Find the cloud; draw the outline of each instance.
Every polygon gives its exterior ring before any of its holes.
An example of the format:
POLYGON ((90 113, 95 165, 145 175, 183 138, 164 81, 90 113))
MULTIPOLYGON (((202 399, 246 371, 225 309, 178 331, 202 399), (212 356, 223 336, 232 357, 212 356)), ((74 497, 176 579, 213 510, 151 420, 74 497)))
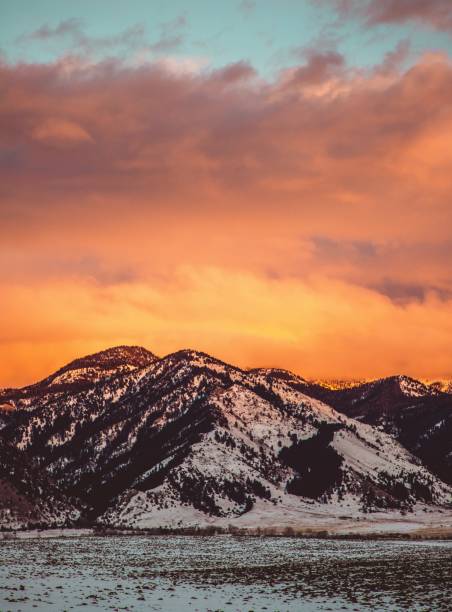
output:
POLYGON ((229 65, 212 73, 210 78, 212 83, 216 84, 218 83, 231 84, 246 81, 258 75, 255 70, 248 62, 242 61, 229 65))
POLYGON ((73 18, 62 21, 53 27, 48 24, 44 24, 39 28, 29 33, 24 34, 17 40, 22 44, 35 41, 40 42, 46 42, 54 40, 59 40, 67 43, 71 49, 81 54, 92 54, 99 51, 106 51, 118 48, 123 48, 130 50, 140 48, 146 45, 146 35, 144 27, 140 24, 136 24, 115 35, 101 37, 89 36, 85 33, 83 22, 78 19, 73 18))
POLYGON ((334 6, 341 16, 347 18, 361 17, 369 27, 386 24, 399 24, 413 22, 441 31, 452 32, 452 5, 450 0, 313 0, 314 4, 334 6))
POLYGON ((58 145, 74 144, 92 142, 92 139, 88 132, 76 123, 67 120, 55 118, 48 118, 34 128, 32 134, 33 139, 46 143, 58 145))
POLYGON ((142 24, 135 24, 114 35, 106 36, 91 36, 86 33, 83 21, 73 18, 64 20, 53 26, 46 24, 31 32, 26 33, 19 37, 17 42, 23 45, 31 43, 46 43, 57 41, 65 45, 68 50, 79 55, 95 55, 101 52, 146 52, 155 55, 161 55, 177 49, 181 46, 184 40, 184 31, 188 25, 186 17, 182 15, 161 24, 158 28, 159 34, 153 42, 149 40, 145 28, 142 24))
POLYGON ((249 15, 255 10, 256 6, 256 2, 253 0, 241 0, 241 1, 238 6, 239 10, 240 11, 246 15, 249 15))
POLYGON ((24 384, 38 379, 80 354, 123 343, 142 344, 162 355, 184 347, 194 347, 244 367, 275 366, 290 368, 305 376, 381 376, 401 372, 431 376, 450 373, 452 332, 451 301, 441 301, 431 295, 427 301, 401 305, 371 290, 319 277, 296 281, 292 279, 269 279, 247 272, 236 273, 211 267, 181 267, 175 271, 170 281, 149 283, 128 282, 103 287, 91 282, 57 281, 22 286, 12 283, 3 295, 0 310, 5 325, 0 333, 2 384, 24 384))
POLYGON ((414 21, 434 27, 435 29, 448 31, 452 29, 452 4, 447 0, 378 0, 372 0, 368 5, 366 13, 368 23, 372 25, 396 23, 402 23, 408 21, 414 21))
POLYGON ((411 42, 407 39, 402 39, 392 51, 387 52, 381 64, 377 68, 378 71, 383 74, 391 74, 399 69, 409 57, 411 48, 411 42))
POLYGON ((55 26, 53 27, 48 24, 43 25, 37 29, 29 33, 23 34, 18 40, 18 42, 23 42, 37 40, 46 40, 63 37, 70 36, 75 38, 81 35, 82 23, 80 19, 71 18, 60 22, 55 26))
POLYGON ((339 53, 335 51, 328 51, 320 52, 313 50, 308 50, 303 52, 306 58, 306 63, 291 71, 291 75, 290 84, 295 86, 304 85, 315 85, 324 82, 332 76, 336 76, 341 69, 345 67, 345 58, 339 53))
POLYGON ((174 19, 161 24, 160 29, 160 37, 153 43, 148 45, 147 48, 151 51, 158 54, 161 53, 167 53, 177 49, 184 43, 184 33, 188 24, 187 19, 183 14, 174 19))
POLYGON ((26 213, 28 180, 17 183, 17 169, 25 177, 40 163, 41 207, 44 214, 59 203, 63 194, 68 209, 72 198, 79 203, 94 198, 100 210, 103 201, 120 202, 127 193, 137 214, 147 214, 151 211, 200 212, 209 206, 219 215, 233 213, 247 201, 247 210, 275 217, 280 205, 309 231, 319 232, 326 219, 336 237, 376 236, 412 239, 430 229, 444 236, 450 184, 448 141, 452 127, 449 103, 452 87, 452 68, 446 57, 428 56, 406 72, 394 72, 383 78, 377 73, 353 74, 346 70, 341 56, 326 53, 314 56, 271 84, 255 78, 252 67, 242 62, 218 71, 176 73, 160 63, 131 67, 112 60, 94 64, 68 64, 2 66, 0 70, 5 89, 0 116, 5 151, 14 152, 14 163, 2 167, 2 189, 12 200, 23 200, 26 213), (48 137, 91 142, 90 148, 68 150, 64 155, 50 148, 43 151, 42 140, 48 137), (385 227, 387 218, 394 220, 390 227, 385 227), (224 87, 231 82, 241 86, 224 87))
POLYGON ((446 373, 452 358, 451 206, 452 64, 444 55, 427 55, 405 70, 402 46, 377 69, 354 71, 334 52, 309 53, 273 81, 265 81, 245 61, 217 70, 173 70, 161 60, 133 66, 115 59, 99 62, 67 58, 52 64, 0 64, 3 93, 0 103, 0 294, 0 336, 3 343, 0 384, 37 377, 75 355, 123 341, 144 344, 160 354, 189 344, 243 365, 283 365, 306 375, 376 375, 403 370, 414 375, 446 373), (20 374, 19 361, 29 364, 20 374))

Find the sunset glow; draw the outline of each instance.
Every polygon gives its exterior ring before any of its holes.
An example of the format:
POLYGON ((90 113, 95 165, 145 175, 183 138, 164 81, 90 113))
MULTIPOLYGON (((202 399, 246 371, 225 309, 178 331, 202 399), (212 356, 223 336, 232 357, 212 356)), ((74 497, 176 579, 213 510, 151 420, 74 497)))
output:
POLYGON ((190 346, 243 367, 282 366, 308 377, 373 377, 401 372, 420 377, 452 376, 452 50, 452 5, 448 0, 416 2, 412 11, 396 1, 352 3, 304 0, 296 10, 301 30, 309 22, 311 32, 291 33, 287 42, 272 33, 269 14, 280 10, 277 20, 293 19, 293 2, 232 2, 236 20, 245 22, 248 34, 237 31, 237 46, 227 31, 215 43, 211 38, 219 28, 212 3, 170 3, 169 13, 153 31, 143 18, 143 2, 130 2, 128 22, 101 25, 101 15, 89 14, 90 3, 62 3, 56 14, 45 1, 33 16, 38 30, 17 17, 22 2, 10 3, 2 16, 0 54, 0 386, 28 384, 77 356, 119 344, 139 344, 160 355, 190 346), (353 53, 353 42, 364 47, 362 55, 353 53), (205 39, 199 40, 201 18, 205 39), (270 37, 267 48, 260 34, 270 37))

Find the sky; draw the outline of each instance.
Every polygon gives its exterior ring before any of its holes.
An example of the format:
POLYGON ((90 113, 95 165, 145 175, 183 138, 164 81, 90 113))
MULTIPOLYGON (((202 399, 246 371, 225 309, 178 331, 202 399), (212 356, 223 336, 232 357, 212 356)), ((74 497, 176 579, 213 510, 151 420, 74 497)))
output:
POLYGON ((0 0, 0 387, 29 384, 76 357, 119 344, 141 344, 160 356, 189 346, 243 367, 279 366, 313 378, 372 378, 398 373, 427 378, 452 377, 452 2, 445 0, 229 0, 218 4, 210 1, 95 0, 0 0))

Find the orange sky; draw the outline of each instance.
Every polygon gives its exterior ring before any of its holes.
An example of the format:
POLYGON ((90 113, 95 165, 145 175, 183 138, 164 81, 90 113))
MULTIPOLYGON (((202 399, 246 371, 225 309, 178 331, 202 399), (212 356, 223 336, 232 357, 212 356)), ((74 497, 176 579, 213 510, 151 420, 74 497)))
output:
POLYGON ((179 71, 153 64, 134 66, 114 60, 86 64, 70 58, 51 64, 0 64, 1 185, 0 189, 0 387, 33 382, 74 357, 119 343, 140 344, 161 355, 185 347, 200 349, 242 366, 282 366, 306 376, 372 377, 399 372, 428 377, 452 375, 452 151, 452 65, 446 55, 428 54, 407 70, 389 62, 368 70, 351 69, 335 54, 316 53, 300 65, 282 71, 274 81, 262 80, 246 62, 217 71, 179 71))

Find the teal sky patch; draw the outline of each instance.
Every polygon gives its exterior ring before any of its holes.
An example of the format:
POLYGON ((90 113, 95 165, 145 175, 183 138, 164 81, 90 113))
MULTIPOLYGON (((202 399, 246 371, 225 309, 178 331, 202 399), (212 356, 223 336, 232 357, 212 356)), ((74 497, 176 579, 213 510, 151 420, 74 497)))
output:
POLYGON ((424 52, 432 50, 451 52, 452 38, 448 33, 410 23, 369 28, 356 19, 340 20, 331 6, 323 2, 322 7, 310 0, 229 0, 222 2, 207 0, 130 0, 126 2, 115 0, 80 0, 76 2, 64 0, 0 0, 0 50, 7 62, 51 62, 67 54, 81 55, 95 61, 108 57, 119 57, 126 60, 169 58, 190 61, 215 68, 239 61, 249 61, 264 77, 272 77, 283 67, 302 63, 306 49, 333 49, 342 53, 350 66, 368 67, 381 63, 387 54, 395 49, 400 41, 410 41, 410 54, 405 58, 408 62, 424 52))

